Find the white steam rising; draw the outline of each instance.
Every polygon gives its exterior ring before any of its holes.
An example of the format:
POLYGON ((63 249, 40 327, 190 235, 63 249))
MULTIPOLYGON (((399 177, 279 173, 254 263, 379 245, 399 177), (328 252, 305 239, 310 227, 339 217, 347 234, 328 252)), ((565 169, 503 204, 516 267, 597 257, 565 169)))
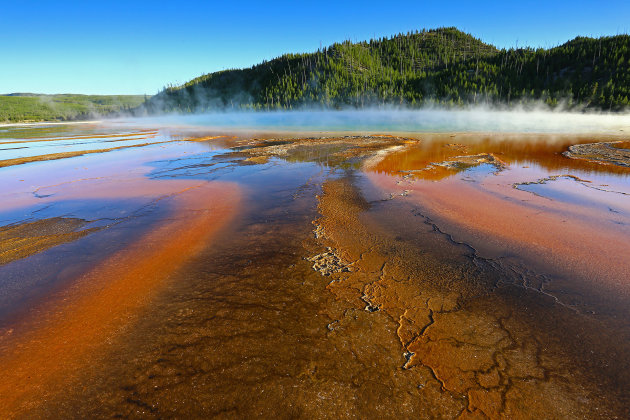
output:
POLYGON ((321 131, 374 133, 401 132, 503 132, 511 133, 528 132, 553 133, 618 133, 630 130, 630 114, 610 113, 590 113, 555 111, 543 108, 506 110, 481 107, 472 107, 463 109, 426 108, 418 110, 412 110, 403 108, 325 111, 321 110, 277 111, 263 112, 221 112, 201 114, 175 115, 171 114, 125 121, 144 125, 169 126, 188 126, 210 128, 220 130, 243 130, 308 132, 321 131))

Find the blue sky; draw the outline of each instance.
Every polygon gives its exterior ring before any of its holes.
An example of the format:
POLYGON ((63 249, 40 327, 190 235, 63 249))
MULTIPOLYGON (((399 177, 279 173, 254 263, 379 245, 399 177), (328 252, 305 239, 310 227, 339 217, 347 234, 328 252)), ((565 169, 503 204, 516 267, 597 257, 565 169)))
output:
POLYGON ((424 28, 455 26, 499 47, 526 46, 554 46, 580 35, 592 36, 611 35, 630 32, 630 1, 480 1, 330 1, 187 1, 102 1, 90 0, 76 1, 0 0, 0 93, 22 92, 111 94, 154 94, 167 84, 178 84, 205 73, 228 68, 246 67, 288 52, 308 52, 344 39, 361 40, 424 28))

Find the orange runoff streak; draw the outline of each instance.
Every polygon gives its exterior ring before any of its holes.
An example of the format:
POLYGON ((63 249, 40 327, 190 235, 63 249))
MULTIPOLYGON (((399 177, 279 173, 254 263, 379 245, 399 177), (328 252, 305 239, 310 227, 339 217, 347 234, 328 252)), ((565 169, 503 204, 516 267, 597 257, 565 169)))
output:
POLYGON ((242 195, 235 184, 214 182, 188 189, 175 196, 175 215, 131 245, 101 263, 80 278, 68 293, 69 297, 44 314, 44 320, 35 328, 4 344, 4 350, 0 357, 0 418, 17 416, 61 391, 80 376, 82 368, 88 364, 95 354, 123 328, 135 319, 142 308, 146 306, 171 274, 183 265, 190 257, 204 248, 220 229, 232 220, 239 206, 242 195))
POLYGON ((35 142, 44 141, 52 141, 65 140, 82 139, 101 138, 128 137, 144 135, 157 135, 159 131, 149 130, 139 130, 134 132, 122 134, 91 134, 71 136, 49 137, 31 137, 23 139, 19 142, 37 141, 35 142))
MULTIPOLYGON (((624 251, 630 247, 630 237, 627 226, 613 224, 608 220, 610 216, 577 206, 554 202, 511 187, 499 191, 501 195, 493 194, 492 186, 474 187, 464 182, 454 180, 437 183, 425 182, 403 187, 414 191, 410 199, 433 211, 435 218, 447 221, 458 227, 476 248, 488 246, 521 254, 580 276, 587 276, 593 280, 593 286, 606 283, 625 296, 630 296, 630 284, 627 279, 630 272, 630 265, 624 251), (528 201, 522 202, 524 196, 528 201)), ((368 172, 368 178, 377 186, 386 191, 394 191, 402 189, 396 182, 398 178, 368 172)))

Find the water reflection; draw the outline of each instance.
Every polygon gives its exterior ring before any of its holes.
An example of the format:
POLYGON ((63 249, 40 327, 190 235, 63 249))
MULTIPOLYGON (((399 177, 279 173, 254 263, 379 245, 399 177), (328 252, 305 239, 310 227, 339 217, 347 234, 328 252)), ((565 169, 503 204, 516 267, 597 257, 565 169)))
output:
POLYGON ((600 173, 617 175, 626 179, 630 174, 628 168, 612 165, 604 165, 584 160, 568 159, 562 155, 570 145, 593 142, 598 139, 608 141, 616 137, 606 137, 575 135, 504 135, 500 134, 490 135, 431 135, 419 136, 423 140, 418 144, 389 155, 370 169, 379 172, 393 174, 407 171, 416 178, 431 180, 439 180, 465 170, 465 166, 439 166, 440 163, 461 160, 466 157, 481 154, 490 154, 511 167, 520 166, 535 165, 547 172, 578 172, 582 174, 600 173))
POLYGON ((14 242, 35 241, 35 251, 23 245, 16 257, 0 267, 0 355, 0 413, 11 417, 126 417, 149 414, 158 417, 229 415, 244 417, 282 414, 315 417, 357 415, 444 417, 468 416, 561 418, 602 414, 613 417, 628 410, 621 394, 628 385, 628 263, 625 252, 630 246, 630 217, 628 169, 569 159, 561 154, 568 145, 611 137, 554 135, 454 134, 304 138, 235 136, 197 127, 146 128, 120 124, 62 128, 4 129, 6 144, 40 150, 87 149, 110 142, 156 141, 149 146, 0 168, 0 240, 15 250, 14 242))

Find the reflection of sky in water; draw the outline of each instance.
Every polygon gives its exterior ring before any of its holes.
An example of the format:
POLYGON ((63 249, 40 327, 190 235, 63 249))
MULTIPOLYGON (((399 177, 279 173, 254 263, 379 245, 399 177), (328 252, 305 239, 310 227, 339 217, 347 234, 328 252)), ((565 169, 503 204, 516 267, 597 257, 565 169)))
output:
POLYGON ((487 175, 492 174, 498 171, 497 167, 495 165, 487 163, 483 163, 471 166, 467 168, 462 171, 467 177, 474 178, 487 175))
POLYGON ((145 213, 144 206, 156 197, 152 192, 137 191, 137 197, 92 197, 88 198, 70 197, 74 191, 87 189, 98 192, 103 186, 112 185, 122 193, 129 188, 130 180, 143 179, 153 168, 149 162, 173 159, 183 156, 198 154, 212 149, 207 143, 175 142, 136 148, 131 148, 103 154, 89 154, 74 158, 36 162, 27 164, 0 168, 0 176, 4 183, 0 191, 0 225, 58 216, 79 218, 89 220, 100 220, 99 224, 105 224, 128 217, 136 216, 145 213))
POLYGON ((548 180, 543 183, 515 185, 520 190, 527 191, 546 198, 572 205, 589 207, 609 212, 630 214, 630 189, 627 185, 623 185, 607 183, 602 183, 603 180, 591 177, 590 182, 583 182, 567 177, 548 180))
MULTIPOLYGON (((433 141, 431 136, 424 136, 421 143, 389 155, 372 170, 398 176, 412 172, 416 178, 431 180, 449 179, 454 176, 471 181, 479 181, 497 174, 497 181, 506 184, 535 181, 550 175, 572 174, 591 181, 593 185, 606 185, 613 193, 597 191, 570 180, 562 179, 542 185, 521 185, 519 189, 569 203, 590 205, 591 200, 603 208, 626 208, 618 203, 620 199, 629 201, 630 196, 617 192, 630 190, 628 182, 629 170, 568 159, 560 154, 574 140, 572 136, 561 141, 551 136, 522 140, 517 136, 506 140, 496 136, 476 141, 445 135, 445 139, 433 141), (498 168, 494 164, 483 163, 455 170, 439 167, 436 173, 415 171, 433 163, 454 160, 458 156, 492 152, 507 164, 508 169, 497 173, 498 168), (450 143, 464 142, 455 148, 450 143)), ((102 154, 86 155, 82 158, 34 163, 27 166, 1 169, 6 180, 1 198, 11 201, 11 193, 30 194, 39 186, 105 177, 117 183, 113 176, 125 177, 130 169, 143 167, 144 176, 151 179, 188 179, 237 181, 262 190, 271 190, 269 183, 275 183, 274 189, 290 181, 292 176, 320 170, 332 170, 340 162, 329 162, 329 156, 341 150, 343 146, 297 147, 285 159, 272 158, 264 165, 242 165, 240 159, 226 154, 226 146, 218 142, 201 143, 178 142, 102 154)), ((474 113, 435 111, 364 112, 340 111, 329 112, 257 113, 194 115, 183 117, 164 117, 112 123, 96 127, 84 126, 49 127, 43 126, 2 128, 0 146, 0 159, 82 150, 91 150, 169 140, 173 138, 169 133, 179 130, 165 124, 210 125, 224 121, 239 128, 250 123, 259 127, 285 124, 289 127, 305 128, 310 126, 331 129, 366 127, 379 127, 384 132, 389 127, 410 131, 430 127, 453 131, 471 122, 474 113), (133 125, 140 122, 145 130, 153 122, 164 124, 164 129, 158 133, 137 130, 133 125), (14 139, 25 139, 18 143, 10 143, 14 139), (156 138, 141 138, 151 135, 156 138)), ((4 224, 31 217, 42 218, 58 215, 96 220, 116 219, 138 209, 140 202, 122 199, 108 203, 97 200, 83 202, 79 200, 57 201, 51 197, 34 207, 0 211, 0 222, 4 224)), ((611 117, 600 121, 621 121, 611 117)), ((476 124, 489 124, 487 119, 476 124)))
POLYGON ((149 162, 147 165, 153 168, 147 176, 153 179, 182 178, 192 178, 199 177, 206 180, 219 170, 234 166, 230 159, 220 159, 218 158, 228 150, 226 149, 217 149, 201 153, 193 153, 173 158, 149 162))
POLYGON ((270 158, 266 164, 242 164, 242 158, 236 158, 225 154, 226 148, 213 151, 186 156, 179 158, 150 162, 148 165, 154 168, 147 176, 152 179, 197 179, 207 181, 236 181, 254 189, 259 193, 281 189, 288 185, 293 184, 295 180, 321 170, 319 162, 290 162, 284 159, 276 158, 270 158))
POLYGON ((152 143, 172 139, 169 135, 160 134, 155 131, 141 130, 128 130, 116 125, 71 124, 65 125, 48 125, 44 124, 29 126, 8 126, 0 129, 0 160, 6 160, 51 154, 92 150, 98 150, 152 143))
POLYGON ((34 141, 20 143, 4 144, 0 143, 0 160, 11 159, 49 154, 89 150, 98 150, 124 146, 135 145, 167 140, 142 137, 137 139, 130 139, 124 138, 114 139, 110 138, 102 139, 80 139, 38 142, 34 141))
POLYGON ((135 199, 111 199, 67 200, 52 200, 41 206, 22 208, 0 211, 0 225, 5 225, 25 220, 45 219, 55 217, 77 218, 96 222, 84 227, 89 228, 113 224, 130 217, 137 217, 155 210, 147 204, 147 200, 135 199))
POLYGON ((446 162, 459 162, 477 158, 488 158, 490 154, 513 171, 518 172, 525 167, 536 168, 541 178, 550 175, 571 173, 577 175, 600 175, 606 177, 605 181, 615 178, 627 183, 630 172, 630 168, 613 165, 605 165, 580 159, 571 159, 561 154, 572 144, 591 141, 589 135, 581 138, 571 135, 556 136, 540 135, 518 135, 506 136, 499 135, 481 135, 477 137, 433 135, 423 136, 421 142, 389 154, 369 170, 381 173, 397 174, 402 171, 413 173, 416 178, 438 180, 459 171, 437 166, 446 162))

